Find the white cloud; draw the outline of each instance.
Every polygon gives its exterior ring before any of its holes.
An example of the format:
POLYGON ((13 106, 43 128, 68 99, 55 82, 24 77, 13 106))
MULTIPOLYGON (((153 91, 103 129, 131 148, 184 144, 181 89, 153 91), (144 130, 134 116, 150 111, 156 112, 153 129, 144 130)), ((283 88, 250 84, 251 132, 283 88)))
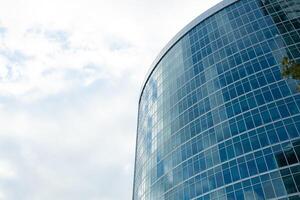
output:
POLYGON ((199 14, 219 0, 206 2, 191 0, 187 1, 171 0, 160 1, 132 0, 123 1, 119 0, 66 0, 62 1, 56 0, 9 0, 1 3, 0 12, 0 182, 0 199, 11 200, 20 199, 27 200, 65 200, 70 199, 103 200, 130 199, 132 190, 134 150, 138 96, 142 81, 150 64, 163 46, 185 25, 199 14))
MULTIPOLYGON (((13 170, 14 166, 11 165, 9 161, 5 160, 0 160, 0 178, 3 179, 10 179, 15 177, 16 175, 16 173, 14 169, 13 170)), ((0 196, 1 198, 1 194, 0 196)))

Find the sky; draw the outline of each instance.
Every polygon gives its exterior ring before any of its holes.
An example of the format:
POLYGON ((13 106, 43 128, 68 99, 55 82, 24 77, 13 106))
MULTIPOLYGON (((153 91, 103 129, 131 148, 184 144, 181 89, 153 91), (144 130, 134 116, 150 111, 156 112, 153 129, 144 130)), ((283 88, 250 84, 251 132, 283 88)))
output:
POLYGON ((0 200, 121 200, 132 199, 132 190, 137 113, 139 93, 146 74, 152 62, 167 42, 190 21, 210 7, 216 4, 219 0, 83 0, 0 0, 0 200))

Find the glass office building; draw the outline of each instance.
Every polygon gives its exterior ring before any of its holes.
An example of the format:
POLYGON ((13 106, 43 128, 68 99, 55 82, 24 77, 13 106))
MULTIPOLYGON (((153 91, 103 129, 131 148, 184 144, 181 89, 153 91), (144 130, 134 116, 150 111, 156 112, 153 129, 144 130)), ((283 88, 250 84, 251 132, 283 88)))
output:
POLYGON ((281 77, 281 59, 286 56, 296 62, 300 62, 300 0, 224 0, 195 19, 177 34, 164 48, 153 63, 142 89, 139 102, 133 198, 135 200, 209 200, 220 199, 224 200, 263 199, 300 199, 300 93, 296 90, 298 81, 281 77))

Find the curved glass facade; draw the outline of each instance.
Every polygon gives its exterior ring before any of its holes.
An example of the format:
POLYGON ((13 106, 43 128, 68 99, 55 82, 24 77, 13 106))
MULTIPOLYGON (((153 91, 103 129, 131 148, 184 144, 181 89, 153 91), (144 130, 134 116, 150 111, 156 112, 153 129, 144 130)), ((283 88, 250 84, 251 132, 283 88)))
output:
POLYGON ((296 91, 297 81, 282 79, 280 64, 283 57, 287 56, 292 60, 300 63, 300 0, 241 0, 235 1, 210 15, 191 28, 175 42, 155 65, 144 86, 140 96, 136 151, 133 200, 183 200, 192 199, 203 200, 226 199, 257 199, 300 199, 300 93, 296 91))

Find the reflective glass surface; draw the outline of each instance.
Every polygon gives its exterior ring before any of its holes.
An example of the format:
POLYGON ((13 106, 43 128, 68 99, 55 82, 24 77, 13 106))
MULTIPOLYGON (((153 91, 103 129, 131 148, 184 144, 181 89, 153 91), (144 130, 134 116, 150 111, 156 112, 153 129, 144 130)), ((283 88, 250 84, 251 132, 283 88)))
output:
POLYGON ((281 60, 286 55, 293 61, 300 62, 300 0, 240 0, 221 10, 198 24, 179 40, 164 56, 151 74, 143 90, 139 104, 139 109, 133 200, 180 200, 195 199, 200 200, 229 199, 283 199, 300 199, 300 94, 296 89, 297 81, 281 78, 281 60))

